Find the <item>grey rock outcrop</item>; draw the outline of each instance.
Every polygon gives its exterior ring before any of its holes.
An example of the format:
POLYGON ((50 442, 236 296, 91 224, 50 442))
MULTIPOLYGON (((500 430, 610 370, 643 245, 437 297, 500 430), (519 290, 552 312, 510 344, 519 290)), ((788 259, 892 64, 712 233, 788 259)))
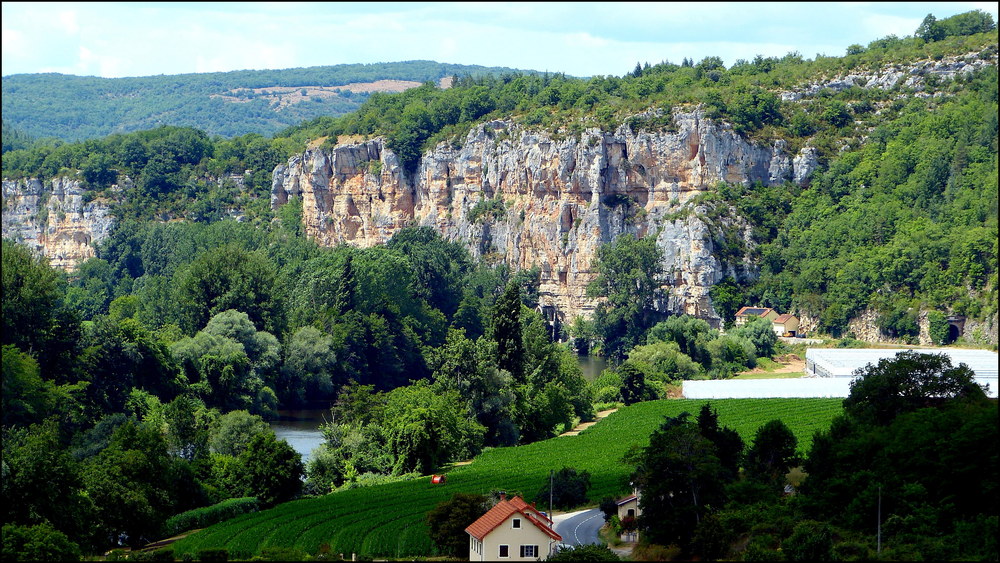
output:
POLYGON ((114 223, 107 202, 98 200, 84 202, 84 190, 77 180, 60 177, 49 181, 48 186, 36 178, 14 181, 4 180, 2 184, 3 202, 2 232, 4 237, 20 242, 49 258, 51 266, 71 271, 81 262, 95 255, 95 245, 108 236, 114 223))
POLYGON ((987 67, 996 65, 996 54, 982 56, 978 53, 968 53, 964 55, 945 58, 937 61, 931 60, 919 61, 909 65, 887 65, 882 68, 836 76, 827 80, 812 82, 794 90, 780 93, 780 98, 784 101, 796 101, 813 96, 824 90, 842 91, 856 86, 861 88, 889 90, 899 86, 923 91, 927 85, 926 78, 932 76, 940 80, 952 80, 958 76, 966 76, 987 67))
POLYGON ((346 243, 361 247, 385 243, 402 227, 412 224, 431 226, 448 239, 465 243, 473 255, 504 261, 516 268, 541 268, 540 306, 554 309, 562 322, 591 312, 597 303, 586 295, 586 286, 594 279, 593 260, 598 248, 623 233, 657 237, 669 293, 665 309, 693 314, 714 321, 720 320, 707 294, 712 285, 727 275, 743 278, 754 275, 751 264, 724 264, 718 259, 711 228, 735 229, 749 242, 749 227, 735 219, 724 225, 709 225, 691 199, 723 182, 770 185, 799 178, 804 182, 816 162, 798 158, 794 162, 781 141, 769 147, 748 142, 726 125, 711 121, 697 110, 674 112, 675 131, 633 131, 624 124, 612 133, 589 128, 577 137, 533 131, 508 121, 493 121, 473 128, 458 147, 443 143, 423 156, 415 173, 404 173, 395 154, 379 139, 337 146, 331 150, 310 149, 274 170, 271 203, 277 207, 295 196, 302 198, 305 232, 324 246, 346 243))

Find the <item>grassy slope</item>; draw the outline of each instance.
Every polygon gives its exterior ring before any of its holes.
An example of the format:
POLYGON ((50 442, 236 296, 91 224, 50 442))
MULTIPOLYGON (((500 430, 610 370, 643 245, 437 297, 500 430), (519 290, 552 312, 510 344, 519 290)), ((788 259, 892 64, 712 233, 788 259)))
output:
MULTIPOLYGON (((326 543, 333 552, 378 557, 408 557, 432 554, 433 548, 423 519, 427 511, 456 492, 488 493, 493 488, 526 495, 531 499, 544 484, 550 469, 569 467, 590 471, 593 486, 589 496, 594 501, 624 492, 630 468, 619 461, 631 446, 644 446, 665 415, 675 415, 686 410, 696 416, 704 400, 666 400, 643 403, 624 408, 577 436, 560 437, 524 446, 493 449, 482 454, 470 465, 453 468, 445 485, 430 486, 429 478, 340 492, 326 496, 287 503, 267 511, 241 516, 180 540, 174 546, 176 556, 209 548, 227 548, 232 557, 251 557, 267 546, 296 548, 314 554, 326 543)), ((762 424, 780 417, 798 437, 801 451, 806 452, 816 431, 827 428, 831 419, 841 412, 841 399, 731 399, 711 401, 723 425, 735 428, 748 443, 762 424)))

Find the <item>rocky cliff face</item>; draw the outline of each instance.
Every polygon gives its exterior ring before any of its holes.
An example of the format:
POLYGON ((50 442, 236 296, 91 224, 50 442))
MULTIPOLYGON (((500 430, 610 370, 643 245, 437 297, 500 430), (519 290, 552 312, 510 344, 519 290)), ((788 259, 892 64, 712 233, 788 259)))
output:
MULTIPOLYGON (((690 200, 721 182, 774 184, 790 180, 805 182, 815 165, 815 157, 808 149, 799 155, 789 155, 783 142, 762 146, 745 141, 724 124, 714 123, 697 110, 674 113, 675 131, 662 132, 633 131, 624 125, 612 133, 592 129, 573 137, 531 131, 508 121, 493 121, 474 128, 459 147, 442 144, 424 155, 415 174, 407 175, 381 139, 337 146, 332 150, 311 149, 273 171, 272 206, 281 206, 292 196, 302 197, 306 232, 323 245, 349 244, 365 247, 387 242, 400 228, 412 224, 431 226, 448 239, 465 243, 474 255, 498 258, 517 268, 541 268, 540 305, 562 322, 591 312, 597 303, 586 297, 586 286, 594 279, 593 260, 598 247, 623 233, 657 237, 670 296, 664 309, 719 321, 708 295, 710 287, 728 275, 739 278, 754 274, 749 264, 724 264, 714 255, 713 230, 720 227, 700 217, 705 209, 690 200)), ((747 226, 730 222, 722 227, 739 230, 749 242, 747 226)))
POLYGON ((50 259, 52 266, 63 269, 73 269, 81 262, 95 255, 95 245, 109 235, 113 222, 108 203, 101 201, 84 202, 83 189, 78 181, 65 178, 54 178, 48 185, 37 179, 12 181, 4 180, 2 184, 3 203, 2 226, 3 237, 22 242, 50 259))
POLYGON ((928 77, 932 77, 940 84, 942 80, 949 81, 959 76, 968 76, 987 67, 996 65, 996 52, 994 51, 971 52, 964 55, 948 57, 937 60, 923 60, 908 64, 894 64, 875 69, 862 70, 824 80, 812 82, 804 85, 794 91, 782 92, 780 96, 783 101, 794 101, 813 96, 824 90, 842 91, 854 87, 873 89, 889 90, 898 86, 917 90, 916 97, 924 97, 935 95, 935 88, 928 85, 928 77))

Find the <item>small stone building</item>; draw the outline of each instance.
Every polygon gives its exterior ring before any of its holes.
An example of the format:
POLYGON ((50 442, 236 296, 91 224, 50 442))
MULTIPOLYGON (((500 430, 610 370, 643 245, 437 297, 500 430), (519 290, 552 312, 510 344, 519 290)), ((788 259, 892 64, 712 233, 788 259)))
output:
MULTIPOLYGON (((637 519, 641 514, 641 510, 639 506, 640 496, 639 491, 635 489, 634 494, 617 501, 619 520, 624 522, 627 518, 637 519)), ((634 530, 625 532, 620 536, 623 541, 638 541, 638 533, 634 530)))
POLYGON ((618 515, 620 520, 623 520, 627 517, 631 517, 635 518, 639 516, 640 512, 638 501, 639 501, 638 496, 633 494, 621 500, 617 501, 618 509, 618 515))

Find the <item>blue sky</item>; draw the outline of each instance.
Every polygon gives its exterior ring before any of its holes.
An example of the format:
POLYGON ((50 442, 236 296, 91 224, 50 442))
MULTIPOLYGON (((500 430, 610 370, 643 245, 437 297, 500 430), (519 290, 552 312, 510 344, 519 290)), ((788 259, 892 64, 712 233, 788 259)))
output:
POLYGON ((997 16, 996 2, 698 3, 601 2, 597 3, 372 3, 350 2, 324 3, 48 3, 4 2, 2 6, 2 75, 45 72, 112 77, 383 62, 423 59, 443 62, 563 72, 574 76, 623 75, 639 61, 652 63, 719 56, 729 65, 739 58, 752 59, 755 55, 780 56, 795 50, 808 59, 818 54, 841 56, 849 44, 864 44, 887 35, 910 36, 928 12, 941 18, 977 8, 997 16))

